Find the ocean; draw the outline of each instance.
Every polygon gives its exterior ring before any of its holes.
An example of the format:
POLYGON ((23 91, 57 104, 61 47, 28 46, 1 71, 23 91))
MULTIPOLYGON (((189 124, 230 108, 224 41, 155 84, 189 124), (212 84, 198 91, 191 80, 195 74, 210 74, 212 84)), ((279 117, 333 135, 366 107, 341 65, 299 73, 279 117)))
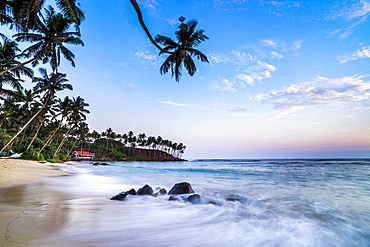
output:
POLYGON ((370 247, 370 159, 301 159, 247 160, 195 160, 187 162, 109 162, 111 166, 92 166, 90 162, 72 162, 73 166, 66 165, 65 169, 75 174, 71 176, 50 179, 53 189, 75 195, 69 201, 66 207, 69 211, 68 228, 62 232, 70 241, 77 240, 87 246, 244 246, 290 247, 299 246, 326 247, 337 246, 370 247), (163 187, 168 191, 178 182, 189 182, 194 190, 203 199, 199 205, 181 201, 168 201, 169 195, 156 196, 129 196, 123 201, 113 201, 109 199, 120 192, 133 188, 137 190, 147 184, 155 190, 163 187))

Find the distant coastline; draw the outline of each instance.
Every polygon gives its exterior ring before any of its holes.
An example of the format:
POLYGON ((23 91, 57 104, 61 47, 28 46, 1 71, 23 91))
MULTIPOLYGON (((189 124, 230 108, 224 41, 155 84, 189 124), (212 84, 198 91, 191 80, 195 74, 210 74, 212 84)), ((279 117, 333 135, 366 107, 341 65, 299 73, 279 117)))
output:
POLYGON ((151 161, 155 162, 178 161, 187 161, 189 160, 174 157, 170 158, 171 157, 168 157, 164 158, 124 158, 120 159, 106 158, 89 158, 91 159, 77 158, 69 159, 65 162, 72 161, 78 161, 76 162, 85 161, 97 162, 100 161, 128 161, 126 162, 133 161, 147 161, 145 162, 151 161))

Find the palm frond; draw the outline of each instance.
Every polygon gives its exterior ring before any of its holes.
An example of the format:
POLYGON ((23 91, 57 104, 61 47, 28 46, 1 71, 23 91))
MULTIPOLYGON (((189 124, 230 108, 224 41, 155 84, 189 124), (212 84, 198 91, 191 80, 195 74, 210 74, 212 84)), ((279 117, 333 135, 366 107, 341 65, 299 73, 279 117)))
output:
POLYGON ((162 75, 167 73, 172 66, 173 62, 174 64, 174 59, 175 55, 173 54, 172 54, 168 56, 163 64, 162 64, 160 68, 160 72, 162 75))
POLYGON ((178 44, 170 38, 165 36, 160 35, 156 35, 155 37, 155 41, 163 45, 168 46, 178 46, 178 44))
POLYGON ((18 33, 12 36, 17 40, 15 41, 30 42, 34 42, 42 40, 42 35, 34 33, 18 33))
POLYGON ((74 60, 73 60, 75 56, 70 50, 63 46, 60 46, 61 53, 63 54, 65 59, 69 61, 70 61, 72 66, 75 67, 75 65, 74 60))
POLYGON ((80 2, 76 3, 76 0, 57 0, 57 5, 62 11, 62 13, 68 16, 78 25, 82 24, 81 23, 85 18, 85 14, 81 7, 80 2))
POLYGON ((205 55, 199 51, 195 49, 189 49, 188 52, 191 56, 195 56, 197 59, 203 61, 201 62, 205 62, 209 63, 209 61, 207 57, 205 56, 207 55, 205 55))

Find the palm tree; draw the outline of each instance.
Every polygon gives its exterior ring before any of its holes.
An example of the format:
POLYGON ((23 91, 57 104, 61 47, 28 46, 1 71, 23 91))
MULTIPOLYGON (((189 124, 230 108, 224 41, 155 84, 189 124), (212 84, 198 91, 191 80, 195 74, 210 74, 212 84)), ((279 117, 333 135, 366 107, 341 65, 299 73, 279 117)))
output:
MULTIPOLYGON (((18 29, 22 29, 26 31, 33 28, 36 24, 37 26, 38 15, 44 6, 45 0, 7 0, 2 0, 0 3, 0 19, 2 24, 10 24, 8 23, 19 25, 18 29)), ((81 8, 80 3, 75 0, 56 0, 56 4, 63 14, 69 17, 76 25, 80 25, 85 18, 84 12, 81 8)))
POLYGON ((8 143, 4 146, 0 152, 3 152, 8 145, 11 144, 18 135, 27 128, 27 127, 33 120, 38 115, 47 107, 50 102, 57 92, 66 89, 73 90, 72 84, 67 84, 68 80, 66 78, 66 74, 58 73, 52 73, 48 76, 46 69, 40 67, 39 71, 43 78, 35 77, 32 82, 38 82, 34 88, 35 92, 41 93, 45 92, 42 99, 43 103, 42 107, 35 113, 23 127, 19 129, 19 130, 8 143))
POLYGON ((72 23, 70 18, 65 16, 60 13, 56 13, 50 5, 45 11, 45 15, 40 15, 41 18, 37 21, 37 24, 34 28, 34 33, 25 32, 16 34, 12 37, 15 37, 16 41, 26 41, 35 43, 23 51, 23 55, 28 58, 33 57, 27 61, 1 71, 0 75, 8 71, 13 70, 30 63, 35 67, 41 60, 44 64, 49 62, 53 71, 57 71, 57 68, 60 64, 61 53, 68 61, 70 61, 72 66, 75 67, 74 60, 74 54, 63 45, 65 44, 84 45, 83 41, 80 38, 80 32, 72 32, 68 31, 72 23))
MULTIPOLYGON (((21 90, 22 88, 21 84, 19 84, 25 80, 20 79, 21 74, 33 78, 33 70, 24 66, 21 66, 16 69, 7 72, 0 75, 0 94, 5 94, 9 96, 14 96, 14 92, 7 89, 3 89, 3 85, 8 85, 17 90, 21 90)), ((19 56, 18 53, 20 52, 17 43, 8 39, 3 37, 2 42, 0 42, 0 71, 6 70, 8 68, 13 67, 21 63, 16 60, 19 56)))
POLYGON ((177 153, 176 156, 178 159, 180 157, 180 153, 182 152, 184 146, 183 143, 179 143, 176 148, 177 153))
MULTIPOLYGON (((177 43, 170 38, 164 36, 158 35, 155 37, 155 41, 159 43, 165 45, 164 50, 169 51, 173 51, 173 54, 170 54, 160 68, 161 74, 166 74, 171 68, 172 78, 174 75, 177 82, 180 80, 182 67, 186 67, 185 68, 190 76, 193 76, 197 70, 194 62, 192 57, 195 57, 203 62, 209 62, 205 55, 195 48, 203 41, 210 39, 204 34, 204 30, 195 30, 198 23, 196 20, 190 20, 185 24, 184 22, 185 18, 180 16, 179 20, 181 23, 179 27, 179 30, 175 32, 177 43)), ((164 53, 162 50, 159 54, 160 55, 164 53)))
POLYGON ((54 153, 54 157, 58 154, 68 136, 73 129, 77 127, 86 120, 86 113, 90 113, 91 112, 84 107, 89 106, 89 104, 85 103, 83 97, 82 99, 79 95, 77 98, 72 97, 71 108, 71 112, 69 116, 69 128, 67 132, 64 136, 58 147, 55 151, 54 153))
POLYGON ((186 18, 182 17, 178 18, 182 25, 179 26, 180 30, 175 32, 178 42, 178 44, 169 38, 159 35, 157 35, 154 40, 146 26, 139 6, 135 0, 130 0, 138 16, 139 22, 153 45, 160 50, 159 56, 160 55, 165 53, 170 54, 160 68, 161 74, 166 74, 171 67, 172 76, 175 75, 176 82, 179 82, 181 75, 181 70, 183 65, 188 72, 192 77, 196 71, 196 67, 191 57, 196 57, 203 62, 209 62, 206 56, 194 48, 204 41, 209 38, 203 34, 204 30, 194 31, 198 21, 192 20, 185 24, 183 23, 186 18), (163 49, 158 43, 165 45, 163 49))
POLYGON ((79 96, 76 98, 72 97, 71 108, 71 115, 70 115, 72 119, 82 119, 84 122, 86 119, 86 115, 84 114, 88 114, 91 112, 88 110, 84 108, 90 105, 87 103, 85 103, 84 99, 79 96))
POLYGON ((9 97, 2 99, 4 100, 3 104, 0 105, 0 128, 6 129, 10 127, 10 125, 13 125, 14 127, 14 118, 13 120, 14 115, 18 113, 20 111, 20 107, 17 103, 16 105, 16 98, 14 97, 9 97))
MULTIPOLYGON (((77 125, 75 129, 74 127, 74 131, 71 132, 71 135, 74 136, 74 141, 71 147, 68 151, 66 155, 66 157, 69 157, 70 154, 73 150, 78 140, 81 143, 79 143, 81 146, 80 151, 83 152, 84 150, 84 145, 86 142, 86 137, 88 136, 89 132, 88 124, 83 121, 78 123, 78 127, 77 125)), ((55 154, 54 157, 56 156, 55 154)))
MULTIPOLYGON (((13 41, 6 37, 2 37, 2 41, 0 44, 0 61, 1 71, 11 67, 13 67, 20 64, 20 62, 16 60, 21 56, 20 52, 22 51, 18 48, 18 44, 14 41, 13 41)), ((19 79, 21 75, 29 76, 27 77, 31 78, 33 77, 33 70, 24 66, 21 66, 16 69, 12 70, 11 74, 19 79)))
POLYGON ((57 100, 57 103, 54 108, 56 111, 57 112, 54 118, 61 116, 61 120, 59 122, 58 126, 54 129, 52 133, 44 144, 41 148, 38 153, 40 154, 45 147, 50 144, 58 131, 62 126, 64 119, 71 113, 72 105, 72 101, 67 95, 62 102, 61 98, 57 100))
POLYGON ((107 141, 107 149, 108 147, 109 141, 112 137, 112 133, 114 133, 112 128, 108 127, 105 133, 106 133, 107 141))
POLYGON ((90 137, 94 139, 94 143, 98 138, 99 140, 101 138, 101 134, 99 134, 96 130, 94 130, 90 133, 90 137))
POLYGON ((130 0, 130 1, 134 8, 138 16, 138 18, 139 22, 147 35, 149 39, 152 43, 155 46, 161 51, 165 53, 169 53, 172 54, 172 52, 165 50, 157 43, 156 42, 153 38, 145 24, 144 20, 143 19, 142 13, 139 6, 136 1, 137 0, 130 0))
POLYGON ((122 134, 121 136, 124 149, 126 152, 126 146, 128 142, 128 136, 125 132, 125 134, 122 134))
POLYGON ((13 23, 13 19, 10 12, 11 12, 11 8, 10 5, 11 1, 7 0, 1 0, 0 3, 0 23, 3 25, 7 24, 11 24, 13 23))

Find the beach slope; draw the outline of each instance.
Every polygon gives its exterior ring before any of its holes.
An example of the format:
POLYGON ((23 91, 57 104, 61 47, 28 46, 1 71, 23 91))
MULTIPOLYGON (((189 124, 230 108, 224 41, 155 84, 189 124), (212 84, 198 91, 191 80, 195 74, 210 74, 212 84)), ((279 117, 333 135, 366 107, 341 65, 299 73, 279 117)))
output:
POLYGON ((60 170, 55 166, 51 163, 40 163, 36 161, 23 160, 15 159, 0 159, 0 186, 4 186, 25 183, 41 179, 42 177, 59 176, 66 174, 60 170))
POLYGON ((21 246, 59 246, 55 243, 39 241, 57 230, 55 228, 60 226, 64 222, 66 217, 60 204, 63 199, 63 195, 50 190, 46 184, 42 182, 42 178, 66 175, 68 174, 58 169, 58 165, 54 165, 51 163, 40 163, 36 161, 32 161, 13 159, 0 159, 0 246, 18 247, 21 246))

